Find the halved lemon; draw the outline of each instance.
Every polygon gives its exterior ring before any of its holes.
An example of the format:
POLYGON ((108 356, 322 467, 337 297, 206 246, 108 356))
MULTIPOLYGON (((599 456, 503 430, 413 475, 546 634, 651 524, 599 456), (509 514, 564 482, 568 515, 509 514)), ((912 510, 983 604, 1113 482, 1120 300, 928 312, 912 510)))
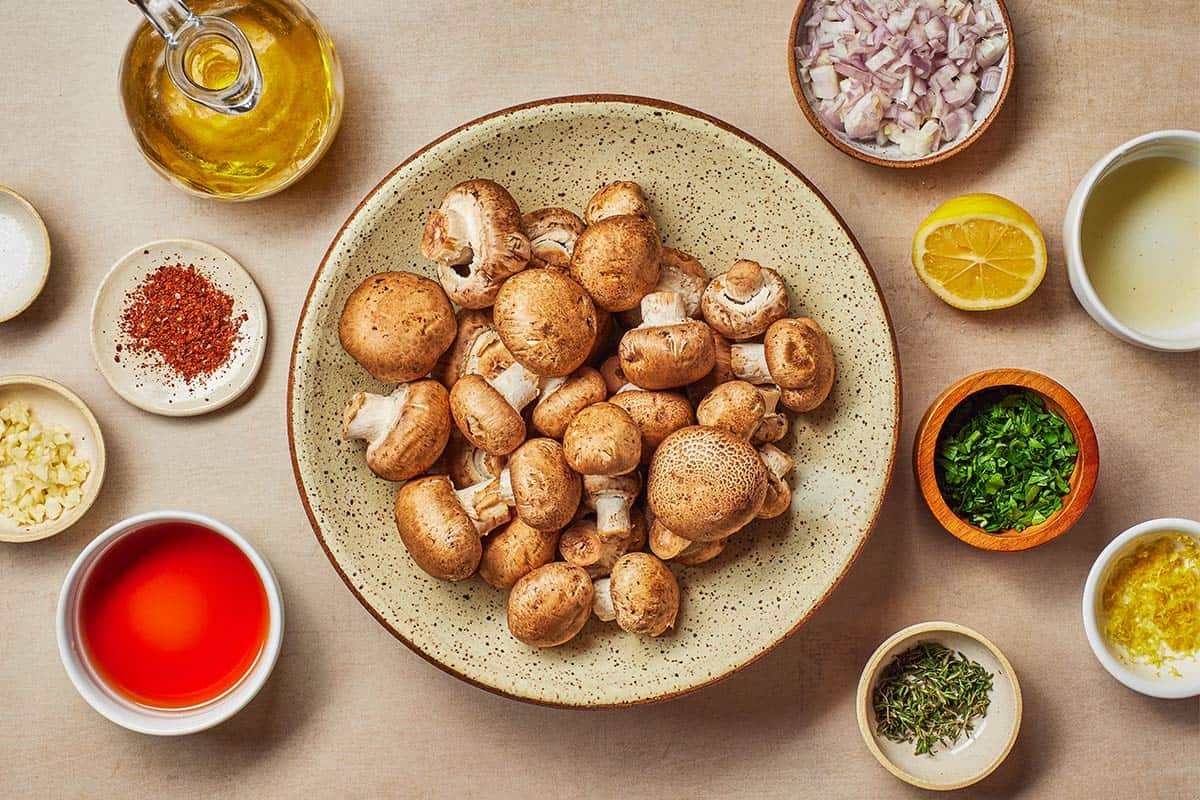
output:
POLYGON ((914 268, 924 283, 946 303, 963 310, 993 310, 1013 306, 1029 297, 1045 278, 1047 258, 1044 238, 1031 215, 1015 203, 997 195, 980 193, 959 196, 944 203, 932 212, 919 227, 913 240, 912 257, 914 268))

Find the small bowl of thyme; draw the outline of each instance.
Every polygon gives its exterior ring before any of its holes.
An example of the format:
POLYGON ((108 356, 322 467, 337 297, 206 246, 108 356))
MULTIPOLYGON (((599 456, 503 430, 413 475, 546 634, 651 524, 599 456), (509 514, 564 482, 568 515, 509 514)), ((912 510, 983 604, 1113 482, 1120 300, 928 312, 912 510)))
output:
POLYGON ((1065 533, 1083 514, 1093 493, 1100 463, 1096 433, 1082 405, 1065 387, 1041 373, 1018 369, 996 369, 969 375, 950 386, 934 401, 920 423, 914 442, 914 470, 925 502, 939 523, 954 536, 976 547, 996 551, 1017 551, 1039 546, 1065 533))
POLYGON ((908 783, 929 790, 955 790, 974 784, 993 772, 1005 759, 1016 741, 1022 717, 1022 696, 1015 672, 1001 651, 982 635, 967 627, 947 622, 928 622, 906 627, 881 644, 866 664, 858 686, 857 709, 859 727, 870 752, 891 774, 908 783))

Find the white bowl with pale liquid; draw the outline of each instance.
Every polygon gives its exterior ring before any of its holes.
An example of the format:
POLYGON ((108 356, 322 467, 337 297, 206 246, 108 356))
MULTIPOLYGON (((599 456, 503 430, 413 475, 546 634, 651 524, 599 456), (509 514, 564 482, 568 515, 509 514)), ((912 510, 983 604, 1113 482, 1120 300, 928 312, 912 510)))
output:
POLYGON ((1186 130, 1163 130, 1139 136, 1114 149, 1093 165, 1076 189, 1066 212, 1063 238, 1070 284, 1081 305, 1095 321, 1118 338, 1149 349, 1165 351, 1200 351, 1200 133, 1186 130))

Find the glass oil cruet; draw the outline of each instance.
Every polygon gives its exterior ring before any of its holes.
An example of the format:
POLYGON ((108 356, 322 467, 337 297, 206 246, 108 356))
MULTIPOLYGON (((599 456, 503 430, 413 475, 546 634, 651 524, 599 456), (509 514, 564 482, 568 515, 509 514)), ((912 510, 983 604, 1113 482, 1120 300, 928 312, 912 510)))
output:
POLYGON ((321 159, 337 132, 343 107, 342 73, 331 39, 316 18, 295 0, 145 0, 129 0, 147 16, 126 49, 120 76, 123 107, 140 149, 152 166, 177 186, 198 195, 234 201, 258 198, 277 192, 299 179, 321 159))

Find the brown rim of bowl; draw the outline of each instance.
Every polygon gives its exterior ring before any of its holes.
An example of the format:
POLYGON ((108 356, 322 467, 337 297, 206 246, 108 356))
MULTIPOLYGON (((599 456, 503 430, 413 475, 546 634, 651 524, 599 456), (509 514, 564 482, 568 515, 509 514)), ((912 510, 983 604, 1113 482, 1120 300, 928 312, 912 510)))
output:
POLYGON ((963 139, 950 148, 938 151, 922 158, 910 160, 891 160, 878 157, 852 147, 827 128, 811 107, 806 97, 799 77, 795 54, 798 31, 803 13, 810 0, 800 0, 791 24, 788 41, 788 58, 790 79, 795 97, 807 121, 826 141, 843 152, 864 162, 879 166, 902 169, 918 168, 938 163, 955 155, 964 150, 980 138, 996 118, 1007 99, 1012 82, 1016 64, 1015 38, 1011 20, 1004 0, 995 0, 1001 13, 1008 36, 1008 53, 1009 63, 997 102, 990 113, 963 139))
POLYGON ((1042 545, 1062 535, 1079 520, 1092 499, 1099 468, 1099 448, 1094 428, 1083 406, 1065 387, 1045 375, 1029 370, 1005 368, 984 371, 967 376, 953 383, 934 400, 918 425, 913 448, 913 466, 916 480, 927 507, 941 526, 961 541, 983 550, 1011 552, 1025 550, 1042 545), (1063 508, 1043 523, 1018 532, 1011 530, 993 534, 963 520, 950 509, 937 484, 935 458, 937 444, 942 428, 950 414, 963 402, 981 391, 1005 386, 1014 386, 1034 391, 1046 401, 1048 407, 1063 417, 1075 438, 1079 453, 1063 508))
POLYGON ((794 166, 768 146, 733 125, 700 111, 666 101, 633 95, 599 93, 554 97, 517 104, 482 116, 456 127, 417 150, 389 173, 360 201, 335 235, 309 287, 297 324, 289 367, 286 411, 289 448, 296 485, 314 534, 330 562, 349 590, 382 626, 415 653, 443 671, 465 682, 495 694, 535 705, 572 709, 613 708, 653 704, 686 695, 720 682, 754 663, 775 649, 807 622, 840 584, 860 554, 876 524, 891 483, 899 440, 901 413, 901 371, 895 331, 879 282, 863 249, 841 216, 815 185, 794 166), (415 645, 388 623, 382 615, 368 603, 334 558, 321 532, 304 487, 296 454, 293 406, 295 371, 301 328, 318 282, 347 227, 369 201, 377 195, 396 173, 427 151, 462 131, 480 123, 516 112, 542 106, 573 103, 578 104, 622 103, 662 109, 702 120, 738 137, 765 153, 794 175, 812 191, 842 228, 862 260, 874 285, 888 327, 894 366, 895 404, 892 444, 881 495, 862 540, 831 587, 796 624, 772 643, 737 667, 691 687, 633 701, 610 703, 568 703, 523 696, 482 683, 439 661, 415 645))

